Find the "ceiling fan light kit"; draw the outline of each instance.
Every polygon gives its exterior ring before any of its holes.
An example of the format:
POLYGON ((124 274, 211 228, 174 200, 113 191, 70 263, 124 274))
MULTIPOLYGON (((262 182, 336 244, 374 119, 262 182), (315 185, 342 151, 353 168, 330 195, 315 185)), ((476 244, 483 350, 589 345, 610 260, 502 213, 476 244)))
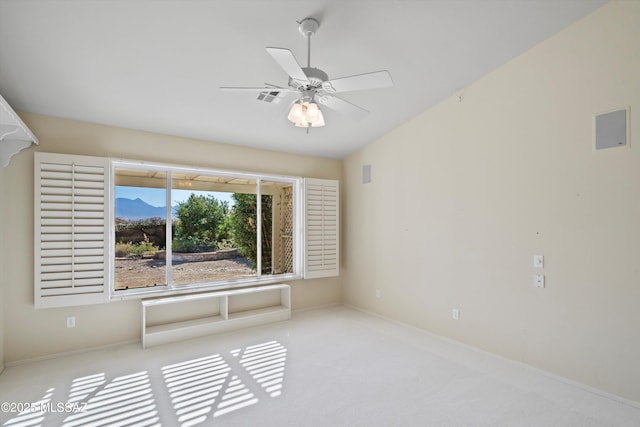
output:
POLYGON ((378 88, 388 87, 393 85, 389 72, 385 70, 375 72, 356 75, 330 80, 326 72, 317 68, 311 68, 311 36, 315 34, 320 25, 318 20, 308 17, 299 22, 299 31, 307 40, 307 67, 301 67, 293 54, 288 48, 269 47, 265 49, 288 75, 288 87, 283 87, 272 85, 265 87, 220 87, 224 90, 247 92, 259 92, 258 99, 264 99, 264 93, 277 94, 297 94, 298 98, 292 102, 287 118, 297 127, 307 128, 307 134, 311 127, 320 127, 325 126, 324 116, 318 104, 358 120, 369 114, 367 110, 336 96, 335 93, 378 88))
POLYGON ((288 116, 288 120, 295 124, 296 127, 302 127, 306 128, 313 127, 321 127, 325 125, 324 117, 321 110, 316 103, 312 100, 310 101, 295 102, 291 108, 288 116))

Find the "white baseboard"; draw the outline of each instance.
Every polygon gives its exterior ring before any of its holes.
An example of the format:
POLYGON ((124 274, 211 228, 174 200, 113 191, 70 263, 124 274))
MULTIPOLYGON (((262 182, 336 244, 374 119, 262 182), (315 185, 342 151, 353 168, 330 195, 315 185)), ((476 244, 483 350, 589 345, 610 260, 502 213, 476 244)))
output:
POLYGON ((64 352, 54 353, 46 355, 30 358, 22 359, 14 361, 9 362, 5 362, 5 366, 8 367, 17 366, 25 364, 58 358, 66 356, 74 355, 79 354, 100 350, 107 349, 129 344, 140 343, 140 339, 132 339, 134 340, 123 341, 111 344, 100 346, 91 347, 75 350, 64 352))
POLYGON ((292 314, 294 313, 298 313, 315 310, 341 306, 342 305, 344 305, 340 303, 331 303, 322 305, 316 306, 314 306, 292 310, 292 314))
POLYGON ((640 409, 640 403, 585 384, 539 368, 511 359, 505 357, 464 343, 402 322, 359 307, 344 303, 343 305, 350 308, 388 321, 424 334, 435 339, 495 358, 517 366, 537 373, 560 382, 576 387, 588 392, 634 408, 640 409))
MULTIPOLYGON (((123 341, 111 344, 80 349, 71 351, 56 353, 30 358, 22 359, 5 363, 0 370, 1 373, 5 366, 8 367, 17 366, 30 363, 53 359, 66 356, 85 353, 105 349, 136 343, 141 343, 140 339, 132 339, 134 340, 123 341)), ((339 303, 332 303, 324 305, 316 306, 292 310, 292 313, 299 313, 312 310, 334 307, 343 305, 339 303)))

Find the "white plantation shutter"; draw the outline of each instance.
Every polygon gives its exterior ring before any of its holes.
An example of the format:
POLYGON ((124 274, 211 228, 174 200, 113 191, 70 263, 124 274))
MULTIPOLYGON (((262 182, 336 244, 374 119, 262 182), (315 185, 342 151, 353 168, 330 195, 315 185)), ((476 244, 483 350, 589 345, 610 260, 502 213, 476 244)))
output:
POLYGON ((304 263, 305 269, 304 278, 315 278, 335 276, 339 276, 339 185, 338 181, 305 178, 305 250, 304 263))
POLYGON ((109 192, 109 159, 101 158, 43 153, 35 153, 35 304, 36 308, 60 307, 108 302, 109 292, 108 234, 109 192))

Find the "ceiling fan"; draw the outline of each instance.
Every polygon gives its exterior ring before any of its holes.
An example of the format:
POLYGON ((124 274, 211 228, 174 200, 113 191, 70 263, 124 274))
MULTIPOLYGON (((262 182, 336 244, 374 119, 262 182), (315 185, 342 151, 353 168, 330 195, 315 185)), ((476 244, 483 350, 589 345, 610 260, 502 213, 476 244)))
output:
POLYGON ((331 109, 355 119, 360 119, 369 114, 367 110, 334 95, 343 92, 389 87, 393 85, 389 72, 385 70, 349 76, 330 80, 326 72, 320 69, 311 67, 311 36, 315 34, 319 26, 319 21, 313 18, 308 17, 299 22, 299 30, 302 35, 307 38, 307 66, 303 68, 299 64, 290 49, 275 47, 267 47, 266 50, 288 75, 288 87, 282 87, 266 83, 267 87, 221 87, 222 90, 245 92, 259 92, 258 99, 262 100, 274 98, 290 94, 296 94, 297 98, 292 102, 287 119, 299 127, 306 128, 308 133, 310 127, 320 127, 325 125, 324 117, 318 104, 331 109))

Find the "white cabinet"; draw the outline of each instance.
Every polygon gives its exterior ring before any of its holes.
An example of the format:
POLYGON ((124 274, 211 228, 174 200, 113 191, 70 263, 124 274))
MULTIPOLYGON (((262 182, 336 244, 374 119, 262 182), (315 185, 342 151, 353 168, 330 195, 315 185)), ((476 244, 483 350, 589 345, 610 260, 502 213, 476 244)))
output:
POLYGON ((232 290, 200 293, 171 297, 142 300, 142 344, 144 348, 161 344, 189 339, 211 334, 285 320, 291 319, 290 286, 286 284, 277 284, 232 290), (190 314, 190 306, 197 305, 199 309, 190 314))

